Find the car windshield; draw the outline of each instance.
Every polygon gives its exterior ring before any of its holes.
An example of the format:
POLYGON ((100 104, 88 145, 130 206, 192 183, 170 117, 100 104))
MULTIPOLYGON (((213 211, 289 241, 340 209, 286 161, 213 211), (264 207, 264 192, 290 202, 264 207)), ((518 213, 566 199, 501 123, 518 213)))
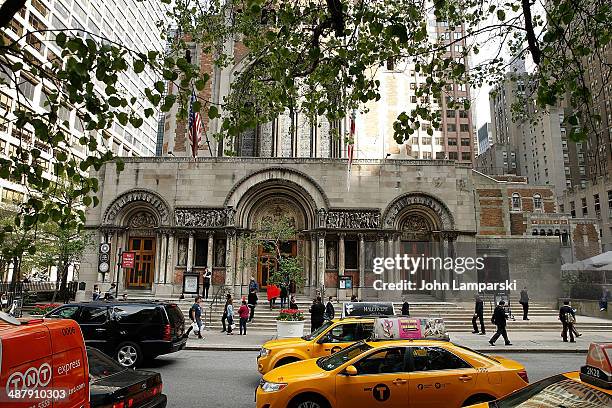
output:
POLYGON ((302 337, 303 340, 307 340, 308 341, 312 340, 317 337, 322 333, 326 331, 326 330, 334 323, 328 320, 324 322, 322 326, 321 326, 310 334, 302 337))
POLYGON ((115 361, 98 350, 88 347, 87 351, 90 379, 95 380, 119 373, 127 369, 120 365, 115 361))
POLYGON ((317 360, 317 365, 321 368, 327 371, 333 370, 356 357, 366 351, 372 349, 372 347, 364 342, 359 342, 350 346, 327 357, 321 358, 317 360))
POLYGON ((562 375, 556 375, 530 385, 506 397, 495 403, 491 403, 492 407, 499 408, 555 407, 572 408, 593 408, 608 407, 612 406, 612 397, 601 391, 577 381, 568 378, 562 375))

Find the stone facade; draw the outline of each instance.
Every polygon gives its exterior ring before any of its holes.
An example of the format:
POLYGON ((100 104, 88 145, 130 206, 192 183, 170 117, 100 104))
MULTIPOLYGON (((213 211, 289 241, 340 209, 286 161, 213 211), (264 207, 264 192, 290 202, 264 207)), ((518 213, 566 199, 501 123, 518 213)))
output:
MULTIPOLYGON (((99 257, 98 246, 92 247, 83 260, 81 276, 90 292, 95 282, 103 286, 118 280, 121 291, 135 291, 163 296, 177 296, 182 293, 184 274, 199 275, 207 265, 213 272, 213 290, 221 285, 237 294, 245 294, 251 275, 264 285, 267 278, 263 254, 245 245, 251 232, 259 229, 263 220, 284 216, 290 219, 298 233, 288 243, 287 251, 301 259, 306 284, 299 292, 311 295, 319 291, 336 295, 340 276, 352 276, 354 293, 364 298, 407 295, 401 291, 392 295, 374 290, 373 258, 403 254, 449 257, 474 256, 483 250, 491 253, 490 271, 481 276, 474 271, 458 276, 442 268, 431 268, 412 279, 475 282, 491 276, 537 282, 541 276, 552 276, 560 264, 562 243, 561 232, 532 236, 531 231, 547 222, 563 223, 567 216, 555 213, 553 190, 540 186, 530 187, 519 181, 500 181, 474 171, 467 166, 444 161, 356 160, 353 165, 350 192, 346 187, 346 161, 334 159, 226 158, 144 158, 125 160, 125 170, 118 174, 113 163, 105 165, 97 175, 100 181, 100 205, 88 211, 87 227, 96 231, 97 242, 111 245, 110 268, 104 275, 98 271, 99 257), (119 251, 133 251, 136 255, 136 267, 120 270, 117 263, 119 251), (530 261, 531 275, 522 276, 526 260, 519 255, 522 249, 534 254, 530 261), (525 204, 521 211, 512 211, 512 195, 519 191, 525 204), (525 201, 540 193, 542 212, 535 211, 525 201), (537 261, 539 240, 547 244, 542 256, 558 262, 537 261)), ((465 292, 446 292, 434 289, 427 292, 441 299, 471 298, 472 294, 465 292)), ((385 281, 394 282, 409 278, 404 271, 390 269, 382 276, 385 281)), ((555 287, 551 286, 551 298, 557 296, 555 287)))

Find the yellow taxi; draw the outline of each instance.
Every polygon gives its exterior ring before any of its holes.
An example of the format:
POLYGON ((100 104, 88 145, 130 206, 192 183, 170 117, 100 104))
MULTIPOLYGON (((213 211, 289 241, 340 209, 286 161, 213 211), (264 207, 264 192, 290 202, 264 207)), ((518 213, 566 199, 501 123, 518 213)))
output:
POLYGON ((594 408, 612 407, 612 343, 595 343, 590 346, 586 364, 580 370, 556 375, 531 384, 507 396, 492 402, 473 405, 472 408, 506 408, 523 407, 527 408, 536 407, 594 408))
MULTIPOLYGON (((458 407, 495 399, 525 386, 528 381, 527 374, 522 364, 500 357, 490 357, 444 340, 426 339, 422 330, 417 337, 425 339, 408 339, 397 333, 397 326, 413 325, 417 319, 376 319, 373 339, 355 343, 329 356, 292 363, 277 368, 264 375, 256 392, 256 408, 367 408, 382 405, 387 408, 458 407), (387 336, 376 336, 380 328, 387 336), (384 338, 391 338, 394 340, 380 340, 384 338)), ((422 319, 421 328, 428 324, 422 319)))
POLYGON ((280 339, 267 341, 262 347, 257 360, 259 373, 265 374, 271 370, 286 364, 302 360, 327 356, 341 350, 358 341, 368 339, 372 333, 375 316, 390 316, 394 315, 392 303, 376 302, 345 302, 342 313, 343 318, 325 321, 323 325, 310 334, 299 338, 280 339))

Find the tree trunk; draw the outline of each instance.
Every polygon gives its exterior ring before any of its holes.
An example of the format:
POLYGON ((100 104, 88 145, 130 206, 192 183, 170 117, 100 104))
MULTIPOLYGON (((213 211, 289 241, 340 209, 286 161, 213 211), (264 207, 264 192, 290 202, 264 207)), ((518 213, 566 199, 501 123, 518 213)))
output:
MULTIPOLYGON (((52 299, 52 303, 55 303, 57 296, 58 292, 65 294, 67 284, 67 280, 68 262, 62 260, 61 264, 61 268, 57 268, 60 275, 58 275, 58 281, 57 279, 55 290, 52 299)), ((66 301, 66 299, 63 300, 66 301)))

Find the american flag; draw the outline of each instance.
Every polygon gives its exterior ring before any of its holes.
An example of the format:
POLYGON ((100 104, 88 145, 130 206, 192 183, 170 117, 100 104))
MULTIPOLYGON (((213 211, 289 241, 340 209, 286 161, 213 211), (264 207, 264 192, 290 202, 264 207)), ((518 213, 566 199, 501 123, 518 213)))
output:
POLYGON ((350 186, 351 170, 354 153, 354 147, 355 125, 355 113, 353 113, 350 118, 350 128, 349 139, 347 145, 347 156, 348 160, 347 169, 347 192, 350 191, 350 186))
POLYGON ((193 109, 193 104, 197 101, 197 97, 194 89, 190 99, 189 110, 189 139, 191 144, 192 150, 192 155, 194 158, 197 157, 198 147, 201 142, 201 138, 203 127, 200 112, 193 109))

